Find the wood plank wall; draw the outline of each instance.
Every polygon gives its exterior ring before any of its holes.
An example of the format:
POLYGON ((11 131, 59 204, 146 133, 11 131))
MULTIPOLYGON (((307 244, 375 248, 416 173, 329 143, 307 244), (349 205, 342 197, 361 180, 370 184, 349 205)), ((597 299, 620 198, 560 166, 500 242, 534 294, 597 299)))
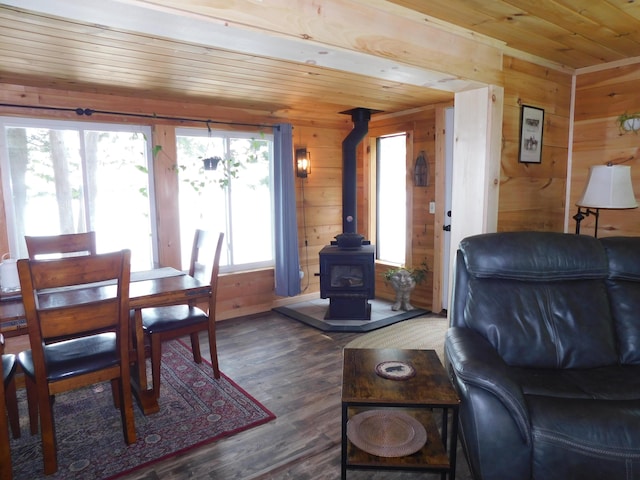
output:
POLYGON ((301 283, 302 293, 314 293, 319 291, 319 253, 322 248, 330 243, 342 230, 342 142, 352 128, 349 120, 349 125, 340 129, 317 126, 295 126, 293 136, 294 148, 306 147, 310 154, 311 172, 306 179, 296 178, 296 187, 299 251, 300 262, 304 275, 301 283))
POLYGON ((568 163, 568 147, 571 94, 571 75, 511 57, 504 56, 504 78, 503 147, 501 161, 501 180, 499 196, 498 231, 520 231, 525 230, 548 231, 563 231, 565 194, 568 163), (545 109, 541 164, 519 163, 518 158, 520 134, 520 116, 522 104, 545 109))
MULTIPOLYGON (((571 76, 505 55, 504 61, 505 97, 502 163, 498 230, 563 230, 565 191, 567 166, 571 76), (519 164, 518 159, 520 108, 522 104, 545 108, 545 127, 543 141, 543 160, 541 165, 519 164)), ((6 103, 126 111, 228 121, 259 123, 291 122, 294 126, 294 147, 306 146, 311 155, 312 173, 306 180, 296 179, 301 264, 305 274, 301 284, 305 293, 317 294, 319 290, 319 267, 318 252, 342 230, 341 208, 342 142, 353 126, 348 116, 336 114, 335 118, 300 118, 274 117, 272 112, 246 111, 203 104, 175 103, 160 100, 102 95, 0 84, 0 101, 6 103)), ((620 136, 612 122, 616 115, 626 110, 640 110, 640 99, 631 86, 640 78, 640 68, 620 70, 620 83, 615 90, 609 85, 611 73, 587 75, 580 84, 574 162, 578 177, 573 179, 574 188, 581 190, 580 172, 588 162, 597 163, 604 152, 611 158, 637 158, 638 139, 635 135, 620 136), (607 146, 605 140, 610 137, 616 141, 615 147, 607 146), (608 111, 603 112, 602 101, 611 103, 608 111), (609 126, 603 131, 594 122, 609 126), (615 97, 608 97, 605 92, 617 92, 615 97), (604 133, 602 140, 593 140, 604 133)), ((370 136, 385 129, 402 128, 413 132, 412 152, 407 169, 412 172, 416 156, 423 149, 427 155, 432 181, 428 187, 412 187, 411 258, 413 264, 420 264, 424 258, 431 270, 434 263, 434 216, 428 213, 428 203, 435 199, 434 181, 436 177, 435 108, 432 104, 400 115, 384 116, 370 123, 370 136)), ((273 269, 265 269, 241 274, 224 275, 220 282, 218 320, 267 311, 276 304, 292 300, 277 298, 273 292, 273 269)), ((367 155, 368 137, 358 147, 358 231, 370 239, 369 225, 369 161, 367 155)), ((163 259, 170 263, 175 256, 165 249, 174 248, 172 229, 178 229, 175 218, 163 218, 161 222, 163 259)), ((2 108, 0 114, 80 120, 74 113, 2 108)), ((431 309, 434 280, 430 274, 427 281, 417 288, 413 298, 416 306, 431 309)), ((377 294, 382 298, 393 298, 393 292, 381 278, 386 266, 378 265, 376 275, 377 294)), ((637 212, 601 217, 610 229, 615 219, 639 226, 637 212)), ((188 125, 149 119, 145 123, 157 128, 163 137, 169 136, 172 128, 188 125)), ((0 226, 0 252, 8 251, 4 220, 0 226)), ((132 122, 130 118, 103 117, 90 120, 132 122)), ((616 227, 617 231, 640 233, 630 228, 616 227)), ((640 178, 640 168, 634 168, 636 183, 640 178)), ((163 186, 169 189, 172 182, 164 180, 163 186)), ((171 198, 170 192, 165 192, 165 198, 171 198)), ((0 220, 5 209, 0 208, 0 220)), ((161 207, 157 212, 169 211, 161 207)))
MULTIPOLYGON (((575 119, 573 147, 570 205, 569 213, 572 217, 577 211, 576 203, 586 184, 590 166, 603 165, 608 162, 630 166, 633 186, 637 199, 640 194, 640 136, 631 132, 621 133, 616 123, 616 116, 625 113, 640 112, 640 63, 577 75, 576 84, 575 119)), ((630 210, 600 210, 598 233, 599 237, 619 235, 626 236, 640 236, 640 208, 630 210)), ((594 218, 590 215, 581 223, 581 233, 593 235, 594 225, 594 218)), ((572 219, 569 224, 571 229, 575 228, 575 223, 572 219)))

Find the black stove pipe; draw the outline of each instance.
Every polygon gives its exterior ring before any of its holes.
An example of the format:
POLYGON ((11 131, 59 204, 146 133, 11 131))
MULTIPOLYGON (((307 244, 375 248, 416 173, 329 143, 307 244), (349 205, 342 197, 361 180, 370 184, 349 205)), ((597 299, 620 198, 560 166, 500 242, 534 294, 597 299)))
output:
POLYGON ((356 108, 342 113, 351 114, 354 127, 344 140, 342 144, 343 166, 343 176, 342 180, 343 184, 342 198, 343 214, 343 233, 356 233, 357 225, 357 184, 356 167, 357 161, 356 148, 368 132, 368 125, 371 114, 371 110, 366 108, 356 108))

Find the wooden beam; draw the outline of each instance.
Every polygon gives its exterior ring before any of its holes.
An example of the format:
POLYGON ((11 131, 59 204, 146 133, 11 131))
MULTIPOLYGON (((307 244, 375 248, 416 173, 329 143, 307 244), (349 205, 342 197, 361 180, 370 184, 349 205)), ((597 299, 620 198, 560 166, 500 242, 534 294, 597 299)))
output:
POLYGON ((325 0, 320 4, 274 0, 265 3, 248 0, 237 0, 231 8, 223 4, 190 0, 86 0, 80 4, 71 0, 5 0, 7 5, 119 29, 144 33, 153 37, 164 38, 305 64, 319 66, 434 89, 455 92, 479 87, 483 84, 502 84, 502 53, 499 48, 412 18, 390 14, 387 10, 352 0, 325 0))

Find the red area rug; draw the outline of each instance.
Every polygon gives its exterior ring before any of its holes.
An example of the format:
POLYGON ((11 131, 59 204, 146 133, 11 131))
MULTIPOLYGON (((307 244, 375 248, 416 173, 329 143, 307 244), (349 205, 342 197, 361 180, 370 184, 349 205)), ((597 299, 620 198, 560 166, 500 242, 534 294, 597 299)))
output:
POLYGON ((137 443, 127 446, 124 441, 119 413, 113 406, 110 383, 105 383, 56 396, 54 407, 59 469, 55 475, 44 476, 40 435, 30 436, 25 390, 19 391, 19 404, 21 420, 21 438, 11 441, 11 449, 14 479, 114 479, 139 468, 273 420, 275 415, 253 398, 239 386, 223 374, 218 381, 213 378, 210 364, 194 364, 191 350, 179 340, 163 343, 163 349, 160 412, 145 417, 134 402, 137 443))

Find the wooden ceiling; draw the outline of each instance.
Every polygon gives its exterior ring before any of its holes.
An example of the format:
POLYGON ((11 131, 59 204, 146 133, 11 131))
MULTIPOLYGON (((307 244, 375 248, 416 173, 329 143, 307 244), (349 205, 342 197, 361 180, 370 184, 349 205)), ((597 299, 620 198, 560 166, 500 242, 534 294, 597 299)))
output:
POLYGON ((0 82, 4 83, 179 101, 196 101, 206 105, 241 108, 248 112, 266 112, 275 117, 285 115, 327 116, 356 107, 395 112, 453 99, 453 93, 478 84, 473 72, 506 54, 522 56, 572 71, 640 56, 640 2, 625 0, 339 0, 237 0, 233 2, 194 0, 17 0, 0 0, 0 82))
POLYGON ((504 42, 509 51, 519 51, 575 69, 613 62, 640 55, 640 2, 632 0, 419 0, 390 0, 391 2, 504 42))

